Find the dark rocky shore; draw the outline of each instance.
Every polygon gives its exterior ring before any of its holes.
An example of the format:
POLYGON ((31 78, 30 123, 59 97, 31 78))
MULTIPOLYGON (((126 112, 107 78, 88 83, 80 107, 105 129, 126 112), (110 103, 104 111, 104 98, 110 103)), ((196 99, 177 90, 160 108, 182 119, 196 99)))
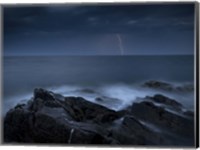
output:
POLYGON ((155 89, 167 91, 174 92, 193 92, 194 90, 194 85, 190 83, 186 84, 179 86, 181 85, 173 85, 173 84, 161 81, 150 80, 150 81, 145 82, 143 85, 143 87, 146 87, 155 89))
MULTIPOLYGON (((67 97, 42 89, 35 89, 33 98, 26 103, 28 104, 19 104, 14 108, 8 111, 4 119, 4 143, 38 143, 61 144, 94 144, 117 145, 133 145, 164 146, 194 146, 194 112, 186 110, 182 105, 175 100, 159 94, 152 96, 141 97, 142 101, 135 103, 123 110, 115 111, 100 105, 88 101, 81 97, 67 97)), ((152 86, 149 82, 148 86, 152 86)), ((169 89, 168 85, 164 85, 169 89)))

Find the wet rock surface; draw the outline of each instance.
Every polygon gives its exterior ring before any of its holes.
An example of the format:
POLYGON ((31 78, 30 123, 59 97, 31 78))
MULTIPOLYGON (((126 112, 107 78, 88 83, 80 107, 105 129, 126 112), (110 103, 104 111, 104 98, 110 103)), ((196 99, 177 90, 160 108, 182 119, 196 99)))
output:
POLYGON ((155 95, 152 97, 144 97, 144 101, 135 103, 123 110, 119 111, 115 111, 98 104, 90 102, 81 97, 67 97, 42 89, 35 89, 33 98, 28 101, 27 104, 20 104, 8 111, 4 119, 4 143, 36 143, 71 144, 85 144, 126 145, 175 146, 194 146, 194 113, 190 111, 182 111, 182 105, 175 100, 169 98, 163 95, 155 95), (160 106, 154 104, 155 103, 164 104, 160 106))
POLYGON ((143 84, 142 86, 144 87, 157 89, 171 92, 193 92, 194 90, 194 85, 190 83, 189 85, 189 83, 179 86, 181 85, 176 85, 176 86, 172 84, 161 81, 149 80, 151 81, 148 81, 144 83, 143 84))
POLYGON ((156 103, 157 104, 165 106, 166 108, 170 108, 178 111, 181 111, 182 107, 183 108, 182 104, 173 99, 170 98, 162 95, 160 94, 155 94, 157 95, 152 96, 154 97, 146 96, 146 99, 152 100, 151 101, 156 103))

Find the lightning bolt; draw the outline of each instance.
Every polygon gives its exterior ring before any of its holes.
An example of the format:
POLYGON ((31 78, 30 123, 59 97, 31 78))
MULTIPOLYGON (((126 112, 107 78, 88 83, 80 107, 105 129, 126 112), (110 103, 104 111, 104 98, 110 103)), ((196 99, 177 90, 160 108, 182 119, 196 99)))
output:
POLYGON ((120 34, 116 34, 119 44, 120 51, 121 55, 124 55, 124 49, 122 41, 120 34))

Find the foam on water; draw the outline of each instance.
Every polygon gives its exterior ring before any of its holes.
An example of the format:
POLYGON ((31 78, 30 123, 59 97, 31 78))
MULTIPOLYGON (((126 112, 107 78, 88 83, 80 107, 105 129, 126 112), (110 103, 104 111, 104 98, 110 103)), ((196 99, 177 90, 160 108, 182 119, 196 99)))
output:
POLYGON ((114 85, 110 85, 106 86, 100 88, 101 93, 102 93, 108 97, 119 99, 121 100, 121 104, 116 108, 115 109, 115 110, 119 110, 124 108, 131 104, 139 97, 143 97, 147 95, 148 95, 152 96, 154 93, 146 90, 142 91, 141 90, 136 88, 136 87, 123 84, 118 84, 114 85))
POLYGON ((26 103, 29 99, 30 100, 33 95, 31 94, 33 93, 29 93, 29 94, 20 95, 18 96, 14 96, 10 97, 3 101, 3 109, 2 114, 4 117, 8 110, 14 107, 18 104, 26 103))
MULTIPOLYGON (((144 98, 146 96, 152 96, 156 94, 162 94, 168 97, 176 100, 184 105, 188 109, 192 110, 193 108, 193 103, 191 102, 193 99, 193 93, 186 95, 180 95, 180 93, 174 94, 176 93, 163 92, 156 90, 144 88, 140 87, 140 86, 124 84, 120 83, 121 84, 116 84, 104 85, 93 87, 86 86, 68 85, 49 87, 46 89, 52 91, 52 92, 60 94, 64 96, 69 96, 82 97, 91 102, 93 102, 104 106, 114 110, 120 110, 130 105, 134 102, 136 101, 140 98, 144 98), (97 98, 101 97, 104 101, 98 101, 95 99, 97 98), (90 90, 93 92, 88 92, 84 89, 90 90), (108 98, 107 99, 104 100, 104 97, 108 98)), ((33 96, 33 92, 31 93, 30 91, 30 93, 18 96, 14 96, 7 99, 3 101, 3 115, 11 108, 12 108, 19 103, 24 103, 28 100, 33 96)))

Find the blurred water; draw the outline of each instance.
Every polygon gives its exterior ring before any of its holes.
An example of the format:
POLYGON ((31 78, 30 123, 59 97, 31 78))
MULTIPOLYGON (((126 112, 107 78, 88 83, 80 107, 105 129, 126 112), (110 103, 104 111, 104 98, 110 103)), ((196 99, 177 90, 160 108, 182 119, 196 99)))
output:
MULTIPOLYGON (((153 94, 146 91, 142 92, 133 87, 138 84, 147 80, 159 80, 181 84, 179 83, 193 82, 194 78, 194 57, 190 55, 186 56, 54 56, 42 56, 40 57, 36 56, 4 57, 3 64, 3 102, 4 104, 3 109, 7 110, 20 100, 26 99, 31 97, 34 88, 39 87, 50 89, 54 90, 66 95, 71 95, 70 91, 74 91, 78 89, 88 87, 95 90, 99 88, 102 93, 107 96, 117 98, 117 97, 123 100, 123 104, 126 105, 126 101, 130 101, 138 96, 153 94)), ((191 100, 191 104, 195 102, 191 100)))

